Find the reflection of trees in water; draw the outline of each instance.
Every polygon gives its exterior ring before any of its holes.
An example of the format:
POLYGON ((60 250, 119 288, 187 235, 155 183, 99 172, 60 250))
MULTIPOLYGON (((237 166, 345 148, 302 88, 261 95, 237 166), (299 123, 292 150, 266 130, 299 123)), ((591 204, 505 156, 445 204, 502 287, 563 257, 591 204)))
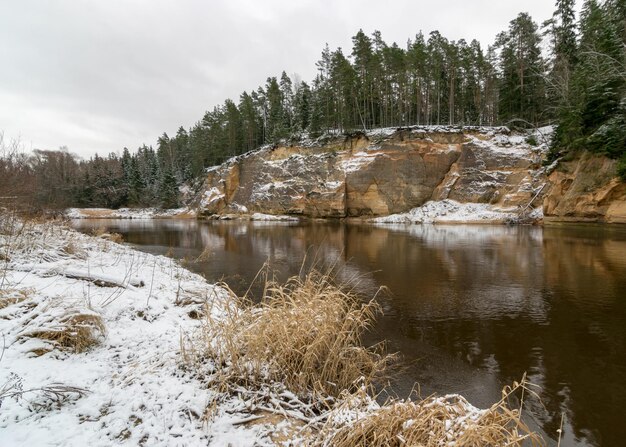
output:
MULTIPOLYGON (((626 386, 623 382, 626 371, 626 238, 623 233, 598 235, 595 227, 574 230, 558 229, 547 230, 544 239, 546 291, 544 299, 550 303, 549 314, 550 327, 542 339, 545 365, 544 380, 549 398, 548 405, 554 412, 567 404, 567 416, 571 421, 577 436, 586 436, 603 445, 621 445, 623 436, 620 432, 624 414, 623 403, 626 399, 626 386)), ((551 421, 555 426, 559 421, 551 421)))
POLYGON ((554 434, 559 426, 561 410, 565 408, 576 437, 612 445, 617 443, 618 429, 626 388, 622 381, 626 368, 625 334, 626 302, 620 298, 626 289, 626 242, 623 234, 615 237, 571 229, 556 230, 535 228, 402 226, 397 228, 357 227, 348 232, 346 244, 349 256, 385 267, 374 275, 380 283, 389 285, 395 294, 395 311, 409 335, 437 346, 468 363, 495 372, 503 384, 518 379, 525 372, 543 387, 542 396, 548 412, 536 403, 530 402, 541 415, 546 432, 554 434), (360 243, 365 237, 368 244, 360 243))

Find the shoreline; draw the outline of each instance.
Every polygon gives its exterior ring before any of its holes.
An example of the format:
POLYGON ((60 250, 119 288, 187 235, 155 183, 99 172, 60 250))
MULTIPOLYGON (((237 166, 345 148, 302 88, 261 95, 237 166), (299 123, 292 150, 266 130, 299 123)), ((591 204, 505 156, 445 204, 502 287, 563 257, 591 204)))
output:
POLYGON ((228 214, 203 216, 188 208, 182 208, 170 210, 160 210, 153 208, 121 209, 124 211, 100 208, 73 208, 62 214, 66 219, 75 220, 158 220, 179 219, 204 221, 273 222, 292 223, 317 222, 330 223, 334 222, 352 224, 379 225, 418 225, 422 224, 443 225, 495 225, 554 226, 566 224, 575 225, 594 225, 614 227, 625 227, 626 223, 618 222, 606 222, 593 217, 587 218, 573 217, 539 216, 522 221, 511 220, 510 216, 488 219, 483 218, 467 219, 441 219, 435 218, 424 221, 411 221, 407 219, 400 221, 383 221, 386 219, 397 215, 374 217, 313 217, 297 215, 276 215, 260 213, 246 214, 228 214))

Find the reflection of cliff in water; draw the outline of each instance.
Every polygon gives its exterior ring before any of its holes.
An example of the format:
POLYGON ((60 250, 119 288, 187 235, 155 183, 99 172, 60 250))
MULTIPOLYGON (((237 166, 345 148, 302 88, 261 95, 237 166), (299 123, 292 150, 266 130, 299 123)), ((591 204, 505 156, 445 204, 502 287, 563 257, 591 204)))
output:
POLYGON ((540 228, 407 226, 387 228, 360 227, 353 230, 355 236, 347 238, 347 253, 355 258, 386 266, 375 275, 378 282, 391 285, 395 295, 394 307, 406 336, 437 346, 470 364, 492 372, 504 383, 517 379, 525 372, 543 388, 542 398, 549 412, 542 411, 546 432, 555 433, 564 410, 576 437, 585 437, 592 443, 614 445, 621 436, 614 430, 623 414, 621 404, 626 398, 626 388, 622 382, 626 369, 625 330, 626 318, 626 233, 593 227, 569 228, 540 228), (365 246, 358 241, 364 237, 370 242, 365 246), (420 243, 412 243, 409 238, 416 238, 420 243))
POLYGON ((549 304, 549 328, 543 328, 541 337, 545 364, 543 384, 547 391, 546 403, 550 409, 567 408, 567 413, 578 435, 587 435, 601 445, 621 445, 624 437, 615 427, 622 427, 624 414, 623 403, 626 399, 626 385, 622 382, 626 374, 626 234, 601 227, 582 227, 575 230, 569 229, 549 228, 544 231, 545 299, 549 304), (591 433, 589 427, 596 427, 591 433))
POLYGON ((622 404, 626 399, 626 386, 622 379, 626 373, 626 232, 605 227, 573 227, 553 228, 490 226, 368 226, 364 225, 170 221, 111 221, 111 231, 121 232, 127 241, 159 254, 171 250, 174 257, 194 259, 207 249, 208 259, 188 265, 211 280, 224 279, 241 294, 267 260, 279 280, 298 273, 305 258, 323 269, 336 265, 340 279, 350 279, 355 290, 370 298, 382 284, 390 287, 391 294, 379 296, 386 314, 378 323, 373 341, 387 339, 391 350, 400 350, 412 367, 394 384, 399 394, 408 390, 415 379, 421 383, 423 395, 432 392, 460 392, 482 407, 500 398, 500 386, 519 379, 525 371, 542 388, 541 397, 548 411, 529 399, 546 432, 554 436, 564 410, 566 436, 560 445, 620 445, 622 404))

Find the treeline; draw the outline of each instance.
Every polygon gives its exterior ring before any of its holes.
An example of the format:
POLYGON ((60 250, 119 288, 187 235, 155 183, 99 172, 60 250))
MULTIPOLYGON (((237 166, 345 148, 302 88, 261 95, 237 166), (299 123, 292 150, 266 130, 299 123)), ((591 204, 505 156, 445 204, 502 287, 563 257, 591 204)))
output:
POLYGON ((243 92, 236 101, 230 99, 209 111, 190 129, 180 128, 175 136, 161 135, 155 148, 143 146, 132 154, 125 148, 121 156, 114 154, 80 161, 66 153, 36 152, 31 161, 32 172, 41 171, 39 201, 57 206, 61 202, 79 206, 177 206, 180 200, 179 186, 200 178, 205 168, 262 145, 309 135, 315 137, 329 131, 342 132, 392 126, 425 125, 503 125, 529 127, 551 124, 559 125, 550 158, 556 158, 571 150, 587 149, 622 158, 622 171, 626 179, 626 2, 622 0, 585 0, 579 20, 575 15, 575 0, 557 0, 553 17, 539 26, 527 13, 520 13, 486 50, 476 41, 450 41, 435 30, 426 37, 420 32, 403 46, 386 43, 378 30, 370 36, 360 31, 353 37, 351 50, 323 48, 315 77, 310 83, 283 73, 254 90, 243 92), (61 159, 67 166, 59 170, 39 168, 49 163, 58 164, 61 159), (62 177, 67 168, 74 173, 67 178, 46 178, 56 171, 62 177))
MULTIPOLYGON (((20 150, 18 142, 5 143, 0 133, 0 207, 15 207, 32 210, 45 209, 61 209, 74 206, 118 208, 122 206, 133 206, 137 207, 156 206, 164 208, 173 208, 179 206, 181 194, 180 188, 181 182, 177 176, 180 171, 179 166, 174 166, 172 154, 143 146, 133 155, 125 148, 121 157, 114 153, 106 157, 95 156, 89 160, 81 160, 65 148, 56 151, 34 150, 32 154, 27 154, 20 150)), ((191 181, 191 177, 182 177, 182 181, 191 181)), ((182 171, 187 172, 183 166, 182 171)))

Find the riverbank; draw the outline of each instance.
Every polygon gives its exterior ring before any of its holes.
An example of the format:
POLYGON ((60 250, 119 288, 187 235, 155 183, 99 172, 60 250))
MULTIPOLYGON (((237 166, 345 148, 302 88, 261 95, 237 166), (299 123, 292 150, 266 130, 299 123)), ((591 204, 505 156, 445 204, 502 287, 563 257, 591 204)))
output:
MULTIPOLYGON (((293 223, 311 220, 344 220, 352 222, 380 224, 440 223, 445 224, 507 224, 528 223, 537 224, 542 223, 543 215, 541 208, 534 208, 522 209, 518 207, 501 208, 487 204, 473 203, 461 203, 447 199, 440 201, 430 201, 405 213, 394 214, 376 218, 367 217, 337 218, 318 218, 314 219, 292 215, 276 215, 261 213, 230 213, 200 217, 200 219, 217 220, 229 220, 275 222, 289 222, 293 223)), ((117 210, 107 209, 85 209, 73 208, 68 210, 63 214, 70 219, 177 219, 196 218, 198 214, 193 210, 186 208, 168 210, 148 209, 132 209, 126 208, 117 210)))
MULTIPOLYGON (((387 417, 407 422, 390 430, 392 435, 416 436, 410 426, 431 426, 432 441, 476 436, 488 426, 491 434, 505 435, 504 430, 520 424, 514 410, 511 414, 503 402, 487 410, 477 410, 460 396, 447 396, 420 402, 398 402, 381 408, 368 394, 368 380, 349 391, 320 385, 340 382, 327 376, 319 383, 320 359, 336 358, 316 344, 317 336, 304 340, 298 351, 319 354, 309 368, 289 370, 278 361, 277 340, 283 340, 282 352, 290 352, 295 334, 288 330, 315 335, 289 317, 303 318, 317 326, 330 322, 318 310, 325 297, 332 296, 336 304, 351 303, 343 315, 366 316, 363 320, 343 318, 334 322, 362 321, 356 332, 333 329, 325 334, 348 333, 347 351, 368 353, 359 347, 359 332, 369 321, 362 306, 323 281, 278 288, 271 305, 246 311, 247 305, 224 288, 209 283, 168 258, 141 253, 113 241, 120 239, 106 233, 98 237, 80 234, 58 224, 29 222, 3 217, 1 230, 2 272, 0 327, 5 346, 0 363, 1 402, 0 425, 6 445, 207 445, 285 445, 298 440, 324 445, 353 445, 355 438, 365 442, 375 429, 385 428, 387 417), (233 356, 235 343, 242 343, 237 334, 248 332, 266 337, 259 357, 233 356), (280 307, 296 297, 301 297, 296 308, 280 307), (297 371, 309 374, 310 381, 301 382, 297 371), (237 332, 224 330, 234 321, 237 332), (266 320, 277 312, 282 315, 280 319, 266 320), (351 427, 369 428, 358 434, 351 427), (233 366, 239 366, 239 375, 233 375, 233 366), (305 296, 313 306, 303 305, 305 296), (268 320, 279 324, 263 326, 268 320), (324 294, 306 292, 320 289, 324 294)), ((329 371, 351 377, 335 363, 329 371)), ((238 352, 249 355, 252 346, 244 343, 238 352)))

